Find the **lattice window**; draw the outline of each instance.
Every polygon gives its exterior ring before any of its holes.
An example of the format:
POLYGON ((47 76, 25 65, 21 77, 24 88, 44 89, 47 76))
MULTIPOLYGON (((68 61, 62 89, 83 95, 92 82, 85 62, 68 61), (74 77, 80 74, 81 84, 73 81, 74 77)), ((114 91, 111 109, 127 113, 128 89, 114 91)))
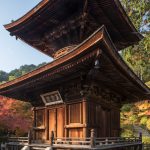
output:
POLYGON ((59 92, 60 91, 52 91, 54 92, 45 93, 47 94, 42 94, 41 97, 43 101, 45 104, 46 105, 51 105, 61 103, 63 103, 63 101, 59 92))

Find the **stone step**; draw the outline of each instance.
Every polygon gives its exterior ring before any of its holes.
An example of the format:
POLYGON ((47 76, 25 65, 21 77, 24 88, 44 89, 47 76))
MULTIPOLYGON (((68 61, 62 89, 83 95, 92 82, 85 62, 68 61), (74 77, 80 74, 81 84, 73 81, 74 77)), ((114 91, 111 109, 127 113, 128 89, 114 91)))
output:
POLYGON ((32 147, 31 150, 45 150, 47 148, 39 147, 32 147))

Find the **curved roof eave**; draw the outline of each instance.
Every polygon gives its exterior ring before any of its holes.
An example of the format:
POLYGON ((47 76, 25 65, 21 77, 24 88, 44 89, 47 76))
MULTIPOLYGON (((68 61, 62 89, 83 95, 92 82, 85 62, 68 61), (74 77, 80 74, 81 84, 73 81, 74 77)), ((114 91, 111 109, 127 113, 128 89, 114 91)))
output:
POLYGON ((12 28, 24 22, 31 17, 45 6, 50 0, 42 0, 41 2, 37 4, 37 5, 24 15, 15 21, 11 23, 4 25, 5 29, 8 30, 11 28, 12 28))
MULTIPOLYGON (((12 29, 12 28, 16 27, 21 24, 23 23, 30 18, 39 11, 51 1, 49 0, 43 0, 32 9, 23 16, 15 21, 11 23, 4 25, 5 29, 8 30, 12 29)), ((143 37, 137 30, 126 13, 124 9, 119 0, 114 0, 115 3, 118 8, 124 19, 130 27, 135 35, 139 38, 140 41, 143 37)))
POLYGON ((108 49, 106 52, 109 57, 111 60, 111 61, 118 70, 120 72, 126 77, 127 77, 129 82, 131 82, 142 91, 144 95, 150 95, 150 90, 137 76, 127 65, 123 60, 116 50, 115 46, 112 42, 106 29, 103 25, 101 28, 100 28, 95 32, 87 39, 82 43, 75 48, 67 54, 64 55, 52 62, 44 66, 25 75, 9 82, 0 85, 0 93, 7 88, 11 88, 22 82, 37 76, 38 75, 50 69, 57 67, 61 64, 65 63, 76 57, 88 49, 102 40, 102 43, 103 41, 106 46, 107 44, 108 49))

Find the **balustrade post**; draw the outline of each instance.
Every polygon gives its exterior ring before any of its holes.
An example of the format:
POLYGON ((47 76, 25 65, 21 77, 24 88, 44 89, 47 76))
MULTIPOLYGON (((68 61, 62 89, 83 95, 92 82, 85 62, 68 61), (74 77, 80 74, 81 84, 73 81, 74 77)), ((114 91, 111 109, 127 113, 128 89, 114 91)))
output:
POLYGON ((10 132, 8 130, 7 137, 7 142, 5 144, 5 150, 8 150, 8 144, 10 140, 10 132))
POLYGON ((142 133, 140 131, 139 136, 139 141, 141 142, 139 146, 139 150, 143 150, 142 137, 142 133))
POLYGON ((139 135, 139 139, 142 143, 142 133, 140 131, 139 135))
POLYGON ((105 139, 105 144, 108 145, 108 138, 105 139))
POLYGON ((50 146, 53 146, 54 138, 54 131, 51 131, 50 144, 50 146))
POLYGON ((94 148, 96 146, 95 137, 95 130, 93 129, 91 129, 91 135, 90 144, 91 148, 94 148))
POLYGON ((28 135, 28 145, 31 144, 32 137, 31 136, 31 130, 29 130, 28 135))

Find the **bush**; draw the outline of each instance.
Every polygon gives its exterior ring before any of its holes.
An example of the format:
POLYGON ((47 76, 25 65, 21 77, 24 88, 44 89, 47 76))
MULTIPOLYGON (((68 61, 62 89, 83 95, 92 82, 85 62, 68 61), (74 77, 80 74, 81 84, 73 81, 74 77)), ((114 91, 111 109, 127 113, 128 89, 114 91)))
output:
POLYGON ((148 118, 146 117, 148 116, 145 116, 141 118, 140 123, 142 125, 146 126, 148 118))
POLYGON ((131 112, 129 111, 133 108, 133 104, 127 104, 123 105, 123 107, 121 109, 122 112, 131 112))
POLYGON ((134 136, 133 127, 132 125, 122 125, 121 129, 122 127, 121 137, 133 137, 134 136))
POLYGON ((138 120, 138 116, 136 115, 131 115, 129 118, 130 122, 132 123, 136 123, 138 120))
POLYGON ((0 137, 0 143, 6 143, 8 141, 8 137, 0 137))
POLYGON ((150 144, 150 137, 142 137, 142 142, 145 144, 150 144))
POLYGON ((146 125, 147 129, 150 130, 150 119, 148 119, 146 125))

